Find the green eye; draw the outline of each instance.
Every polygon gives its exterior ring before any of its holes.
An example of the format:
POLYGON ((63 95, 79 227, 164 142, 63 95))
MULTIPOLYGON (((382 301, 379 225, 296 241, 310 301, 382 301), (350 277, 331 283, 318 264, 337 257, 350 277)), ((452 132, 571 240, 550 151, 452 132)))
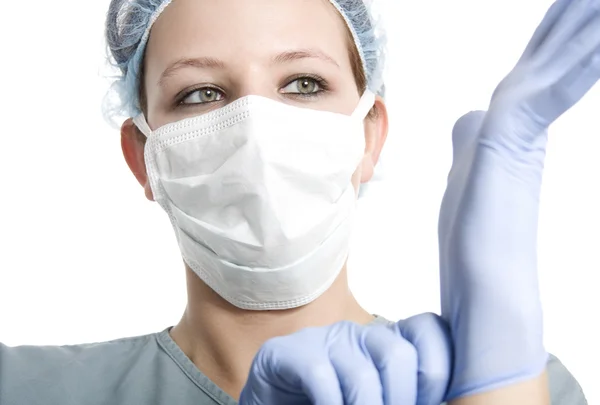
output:
POLYGON ((290 83, 282 89, 281 93, 293 94, 297 94, 308 95, 312 94, 317 93, 322 90, 319 82, 315 79, 307 77, 303 77, 295 80, 290 83))
POLYGON ((202 104, 214 102, 222 100, 223 96, 223 93, 213 88, 202 88, 194 91, 185 96, 181 102, 181 104, 187 105, 196 104, 202 104))

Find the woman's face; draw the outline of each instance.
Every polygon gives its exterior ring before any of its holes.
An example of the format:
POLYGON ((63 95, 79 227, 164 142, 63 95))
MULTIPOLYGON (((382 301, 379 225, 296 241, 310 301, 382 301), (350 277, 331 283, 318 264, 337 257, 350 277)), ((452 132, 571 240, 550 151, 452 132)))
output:
MULTIPOLYGON (((152 129, 184 118, 205 113, 248 95, 260 95, 291 105, 348 114, 353 112, 361 96, 352 69, 348 28, 336 9, 326 0, 173 0, 153 26, 146 51, 144 79, 147 120, 152 129)), ((365 120, 365 135, 367 139, 367 166, 375 164, 387 132, 387 115, 382 101, 378 100, 378 118, 365 120)), ((361 163, 353 179, 356 189, 365 176, 361 163)), ((370 169, 366 167, 367 177, 370 169)))

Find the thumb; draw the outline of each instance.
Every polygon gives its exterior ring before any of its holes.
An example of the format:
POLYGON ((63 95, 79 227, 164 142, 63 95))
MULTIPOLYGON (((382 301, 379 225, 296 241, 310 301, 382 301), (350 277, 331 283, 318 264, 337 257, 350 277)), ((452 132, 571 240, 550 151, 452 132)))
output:
POLYGON ((474 142, 479 132, 486 114, 486 111, 471 111, 458 119, 455 124, 452 132, 453 154, 453 158, 455 162, 462 153, 466 146, 474 142))
POLYGON ((453 355, 450 331, 444 320, 440 317, 432 313, 426 313, 400 321, 396 325, 397 331, 417 349, 418 357, 418 398, 417 405, 438 405, 443 402, 450 381, 453 355))

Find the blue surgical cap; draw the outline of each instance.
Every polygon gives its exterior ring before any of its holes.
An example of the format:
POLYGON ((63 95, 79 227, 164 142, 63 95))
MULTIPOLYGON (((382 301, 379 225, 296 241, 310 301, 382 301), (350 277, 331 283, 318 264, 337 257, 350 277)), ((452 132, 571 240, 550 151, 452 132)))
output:
MULTIPOLYGON (((106 37, 110 63, 118 68, 118 73, 105 100, 103 110, 107 119, 111 122, 117 117, 133 117, 141 113, 139 96, 140 76, 144 54, 150 31, 155 21, 173 0, 111 0, 106 22, 106 37)), ((362 61, 362 65, 367 81, 367 88, 376 94, 384 97, 383 71, 385 52, 385 34, 381 26, 374 20, 371 8, 371 0, 329 0, 343 17, 352 35, 362 61)))

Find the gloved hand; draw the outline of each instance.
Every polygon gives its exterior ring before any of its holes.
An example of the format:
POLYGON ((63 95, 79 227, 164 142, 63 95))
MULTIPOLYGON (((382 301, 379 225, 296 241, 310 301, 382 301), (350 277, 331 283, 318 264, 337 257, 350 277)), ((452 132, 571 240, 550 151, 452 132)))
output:
POLYGON ((449 383, 452 356, 447 327, 440 317, 432 314, 423 314, 395 324, 391 327, 380 325, 363 326, 348 322, 341 322, 327 327, 309 328, 288 336, 275 338, 266 342, 254 359, 248 380, 241 394, 240 405, 440 405, 449 383))
POLYGON ((547 138, 547 129, 556 119, 580 100, 600 78, 600 0, 559 0, 551 7, 516 66, 496 89, 487 112, 473 112, 458 120, 453 133, 453 162, 440 212, 439 234, 442 317, 449 322, 455 351, 455 361, 448 399, 489 390, 538 376, 543 372, 548 356, 543 346, 542 315, 538 288, 536 250, 538 207, 547 138))

